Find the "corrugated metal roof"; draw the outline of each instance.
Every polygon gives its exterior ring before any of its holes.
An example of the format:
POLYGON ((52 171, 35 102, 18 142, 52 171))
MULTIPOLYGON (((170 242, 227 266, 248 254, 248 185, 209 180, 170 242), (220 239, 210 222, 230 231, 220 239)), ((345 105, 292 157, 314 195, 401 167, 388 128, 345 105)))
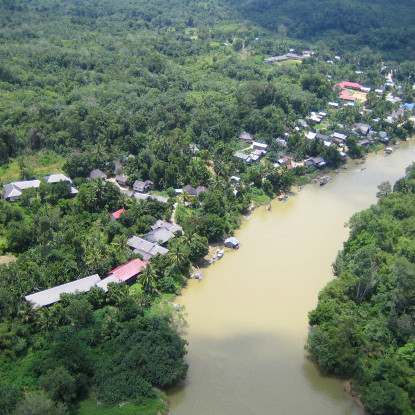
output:
POLYGON ((123 209, 120 209, 110 214, 110 216, 114 217, 115 219, 119 219, 120 215, 126 212, 126 210, 122 208, 123 209))
POLYGON ((145 268, 147 263, 146 261, 142 261, 139 259, 133 259, 109 272, 108 275, 113 275, 123 282, 127 281, 141 272, 141 270, 145 268))
POLYGON ((111 275, 110 276, 103 279, 95 285, 98 287, 102 289, 106 292, 108 292, 108 284, 111 283, 118 283, 122 282, 116 277, 117 276, 111 275))
POLYGON ((63 293, 87 292, 101 280, 98 274, 95 274, 90 276, 61 285, 42 291, 28 295, 24 297, 26 301, 33 303, 35 307, 41 307, 52 304, 60 300, 60 295, 63 293))

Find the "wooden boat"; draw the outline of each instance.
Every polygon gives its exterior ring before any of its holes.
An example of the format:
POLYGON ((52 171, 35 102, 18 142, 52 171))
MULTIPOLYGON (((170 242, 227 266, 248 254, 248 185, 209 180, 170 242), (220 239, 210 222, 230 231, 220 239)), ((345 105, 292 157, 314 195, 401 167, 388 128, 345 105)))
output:
POLYGON ((288 198, 289 197, 285 194, 281 194, 278 196, 278 200, 282 202, 285 202, 288 198))

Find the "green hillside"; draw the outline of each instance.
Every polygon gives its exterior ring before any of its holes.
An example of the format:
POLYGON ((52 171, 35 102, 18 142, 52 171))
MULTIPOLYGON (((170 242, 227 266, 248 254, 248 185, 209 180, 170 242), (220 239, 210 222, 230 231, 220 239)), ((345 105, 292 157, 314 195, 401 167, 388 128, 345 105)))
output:
POLYGON ((278 31, 279 26, 283 24, 287 27, 288 36, 310 41, 323 40, 334 48, 354 50, 364 45, 383 52, 388 57, 395 60, 414 59, 415 51, 413 40, 415 32, 415 22, 413 18, 415 11, 415 2, 411 0, 405 0, 398 2, 392 2, 384 0, 372 0, 363 2, 356 0, 319 0, 312 2, 305 0, 267 0, 263 1, 249 0, 238 1, 231 0, 227 2, 237 9, 243 17, 274 31, 278 31))

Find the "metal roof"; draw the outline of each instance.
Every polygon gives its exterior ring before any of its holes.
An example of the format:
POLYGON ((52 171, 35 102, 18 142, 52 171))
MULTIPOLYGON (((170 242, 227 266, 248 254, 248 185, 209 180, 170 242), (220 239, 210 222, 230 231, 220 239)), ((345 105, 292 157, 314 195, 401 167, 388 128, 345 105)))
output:
POLYGON ((26 301, 33 303, 35 307, 41 307, 52 304, 60 300, 60 295, 64 293, 68 294, 72 293, 81 292, 87 292, 101 280, 98 274, 95 274, 90 276, 61 285, 42 291, 36 293, 30 294, 24 297, 26 301))
POLYGON ((146 261, 142 261, 139 259, 133 259, 109 272, 107 276, 113 275, 123 282, 127 281, 141 272, 142 269, 146 267, 146 261))

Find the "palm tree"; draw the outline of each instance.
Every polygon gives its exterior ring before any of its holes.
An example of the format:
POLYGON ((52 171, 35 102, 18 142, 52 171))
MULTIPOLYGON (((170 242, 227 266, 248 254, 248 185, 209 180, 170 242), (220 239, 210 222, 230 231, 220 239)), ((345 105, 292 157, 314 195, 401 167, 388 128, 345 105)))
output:
POLYGON ((181 195, 180 194, 180 198, 185 206, 187 205, 187 203, 191 202, 192 198, 187 191, 183 191, 181 195))
POLYGON ((177 241, 175 241, 175 242, 172 246, 169 253, 167 255, 167 260, 169 264, 181 271, 182 271, 183 266, 188 265, 189 259, 188 257, 189 253, 188 249, 185 245, 181 244, 177 241))
POLYGON ((160 297, 164 298, 163 296, 155 287, 158 276, 154 268, 148 263, 146 267, 141 273, 138 277, 137 281, 142 285, 145 291, 147 291, 151 290, 157 293, 160 297))

